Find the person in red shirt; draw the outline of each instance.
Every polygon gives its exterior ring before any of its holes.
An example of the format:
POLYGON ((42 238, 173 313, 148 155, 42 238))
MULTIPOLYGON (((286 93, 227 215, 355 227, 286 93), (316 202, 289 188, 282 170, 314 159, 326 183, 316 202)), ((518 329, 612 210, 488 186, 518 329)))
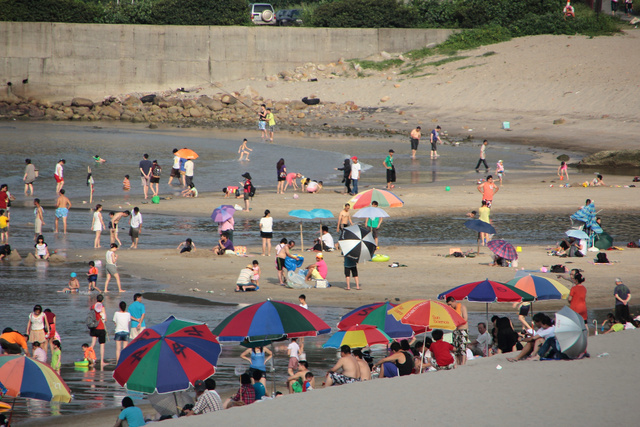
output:
POLYGON ((585 322, 586 325, 587 321, 587 315, 586 296, 587 292, 586 288, 583 284, 585 280, 581 273, 578 271, 573 275, 574 286, 571 288, 568 300, 570 303, 570 308, 574 311, 581 315, 585 322))
MULTIPOLYGON (((52 310, 48 308, 44 310, 45 316, 49 324, 49 332, 45 336, 47 339, 48 344, 51 350, 52 358, 53 356, 53 342, 56 338, 56 328, 55 324, 56 322, 56 318, 55 314, 51 311, 52 310)), ((47 350, 47 344, 44 347, 45 353, 47 350)))
POLYGON ((454 359, 451 353, 455 352, 455 347, 449 343, 443 341, 443 330, 435 329, 432 333, 433 342, 430 347, 432 358, 431 362, 432 366, 438 370, 448 370, 456 368, 455 367, 454 359))
POLYGON ((89 308, 94 311, 98 325, 94 328, 90 328, 90 336, 92 337, 91 348, 95 348, 96 338, 100 345, 100 357, 101 367, 105 366, 104 359, 104 354, 106 339, 106 332, 105 321, 107 317, 105 308, 102 303, 103 299, 103 295, 99 295, 95 298, 97 302, 89 308))
POLYGON ((477 189, 482 195, 482 201, 485 202, 488 208, 491 208, 493 197, 499 190, 499 187, 494 183, 492 175, 488 175, 485 182, 478 185, 477 189))
POLYGON ((240 377, 241 386, 236 395, 227 399, 224 403, 224 410, 236 406, 242 406, 254 403, 256 399, 255 398, 255 392, 254 388, 251 383, 251 378, 248 373, 243 373, 240 377))

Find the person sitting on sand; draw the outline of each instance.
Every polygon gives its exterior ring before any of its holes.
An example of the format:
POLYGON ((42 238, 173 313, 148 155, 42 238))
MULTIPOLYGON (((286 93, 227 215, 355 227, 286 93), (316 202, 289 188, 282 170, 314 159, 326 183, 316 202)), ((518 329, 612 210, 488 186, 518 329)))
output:
POLYGON ((140 427, 146 424, 142 410, 134 405, 133 401, 131 397, 127 396, 122 399, 122 407, 125 408, 121 411, 115 424, 115 427, 120 427, 124 425, 123 421, 126 421, 129 427, 140 427))
POLYGON ((226 409, 236 406, 242 406, 251 404, 255 402, 255 391, 251 381, 251 377, 247 373, 243 373, 240 377, 241 386, 236 394, 225 401, 223 406, 225 410, 226 409))
POLYGON ((537 329, 535 335, 522 339, 525 344, 523 350, 514 358, 506 358, 511 362, 516 362, 532 355, 531 360, 539 359, 538 350, 540 347, 547 339, 555 337, 555 326, 553 326, 551 319, 543 313, 537 313, 533 318, 534 325, 537 329))
POLYGON ((355 349, 352 353, 355 358, 356 358, 358 365, 360 369, 360 381, 366 381, 371 380, 371 369, 368 363, 364 358, 364 355, 360 349, 355 349))
POLYGON ((378 366, 383 366, 380 370, 380 378, 387 378, 410 375, 413 370, 413 357, 407 352, 401 350, 401 345, 397 342, 393 342, 390 347, 391 355, 379 360, 378 362, 374 364, 374 368, 378 366))
POLYGON ((216 385, 214 379, 207 379, 206 381, 198 380, 194 383, 194 387, 196 394, 196 404, 190 409, 186 409, 185 412, 187 416, 196 415, 223 410, 223 405, 220 396, 215 390, 216 385), (207 387, 206 382, 210 382, 212 388, 207 387))
POLYGON ((325 383, 325 388, 334 385, 341 385, 355 382, 359 382, 361 377, 360 370, 357 360, 351 353, 351 349, 347 344, 340 347, 341 352, 341 356, 337 363, 327 372, 325 383), (343 372, 338 373, 339 369, 343 372))
POLYGON ((35 249, 35 255, 36 259, 45 259, 45 260, 50 258, 50 254, 48 250, 48 245, 45 243, 44 238, 41 234, 37 238, 37 243, 34 245, 35 249))
POLYGON ((492 255, 493 261, 490 265, 491 266, 509 267, 509 261, 502 257, 496 254, 492 255))
POLYGON ((10 256, 12 250, 10 245, 8 244, 4 244, 6 245, 0 245, 0 260, 3 260, 5 257, 10 256))
POLYGON ((326 279, 328 272, 328 268, 323 258, 323 253, 316 253, 316 263, 312 264, 307 267, 308 271, 306 277, 306 281, 317 280, 322 280, 326 279))
POLYGON ((596 178, 593 179, 589 185, 590 186, 606 186, 606 185, 603 180, 603 176, 601 174, 597 174, 596 178))
POLYGON ((220 239, 218 245, 212 250, 218 255, 223 255, 228 251, 234 251, 234 247, 232 241, 228 238, 227 234, 223 233, 222 235, 221 233, 220 239))
POLYGON ((78 293, 80 285, 80 284, 77 278, 77 274, 75 272, 71 272, 73 273, 70 273, 70 279, 68 283, 68 287, 58 292, 63 293, 78 293))
POLYGON ((253 279, 254 272, 253 269, 253 265, 249 264, 241 270, 239 275, 236 281, 236 287, 235 292, 255 291, 260 290, 253 279))
POLYGON ((432 355, 431 364, 436 370, 449 370, 455 368, 455 360, 452 354, 456 351, 454 346, 447 342, 443 341, 443 331, 439 329, 435 329, 432 333, 432 337, 434 341, 431 345, 429 349, 432 355))
POLYGON ((425 337, 424 343, 419 341, 415 344, 414 355, 414 373, 420 373, 420 369, 422 368, 422 372, 425 372, 431 370, 432 366, 430 362, 432 355, 430 348, 433 341, 430 337, 425 337))
POLYGON ((181 243, 177 248, 177 250, 181 251, 179 253, 181 254, 185 252, 195 252, 196 250, 196 246, 194 242, 193 242, 191 238, 187 238, 186 241, 181 243))
POLYGON ((321 237, 314 240, 314 244, 315 243, 312 249, 314 251, 333 251, 335 245, 334 240, 330 233, 329 234, 328 226, 324 225, 322 227, 321 237), (320 246, 322 241, 322 247, 320 246))
POLYGON ((193 183, 190 183, 188 188, 187 188, 180 193, 184 197, 190 198, 194 198, 198 197, 198 191, 193 183))
MULTIPOLYGON (((304 379, 307 372, 309 372, 308 366, 309 366, 307 361, 299 361, 298 364, 297 372, 287 378, 287 383, 290 394, 297 393, 302 391, 304 379)), ((312 384, 315 388, 315 379, 312 384)))
POLYGON ((224 198, 234 197, 236 198, 240 198, 244 197, 239 193, 239 187, 237 186, 227 186, 229 187, 224 187, 222 191, 225 195, 224 198))

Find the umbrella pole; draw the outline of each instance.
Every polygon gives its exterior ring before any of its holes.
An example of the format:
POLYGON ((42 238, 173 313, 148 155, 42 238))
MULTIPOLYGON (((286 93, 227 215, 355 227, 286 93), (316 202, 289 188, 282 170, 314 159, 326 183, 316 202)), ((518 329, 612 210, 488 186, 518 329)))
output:
POLYGON ((177 396, 175 392, 173 392, 175 403, 176 411, 176 415, 180 416, 179 415, 180 413, 180 409, 177 400, 177 396))
POLYGON ((320 247, 320 251, 322 254, 323 250, 323 246, 324 246, 322 238, 322 221, 320 221, 320 235, 319 239, 320 239, 319 243, 320 247))
POLYGON ((11 422, 14 409, 16 398, 15 396, 14 398, 11 406, 11 410, 8 422, 7 421, 7 426, 11 426, 11 422))
POLYGON ((477 243, 477 252, 478 256, 480 253, 480 245, 481 237, 480 239, 481 234, 479 233, 478 232, 477 243))
POLYGON ((420 372, 418 373, 422 374, 422 370, 423 366, 424 356, 426 352, 425 348, 426 340, 426 330, 423 337, 423 353, 421 357, 420 368, 420 372))
POLYGON ((302 220, 300 223, 300 233, 301 247, 304 252, 303 234, 302 222, 302 220))
POLYGON ((275 397, 276 387, 275 373, 274 360, 275 356, 275 352, 272 340, 271 345, 272 356, 270 360, 271 361, 272 389, 272 397, 275 397))

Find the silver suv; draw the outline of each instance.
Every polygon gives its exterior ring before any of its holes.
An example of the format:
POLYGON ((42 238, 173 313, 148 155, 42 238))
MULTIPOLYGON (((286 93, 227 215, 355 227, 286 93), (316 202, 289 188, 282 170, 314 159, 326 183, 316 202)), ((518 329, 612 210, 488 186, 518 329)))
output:
POLYGON ((258 25, 275 25, 276 21, 274 9, 271 4, 261 3, 254 3, 250 5, 251 9, 251 20, 253 24, 258 25))

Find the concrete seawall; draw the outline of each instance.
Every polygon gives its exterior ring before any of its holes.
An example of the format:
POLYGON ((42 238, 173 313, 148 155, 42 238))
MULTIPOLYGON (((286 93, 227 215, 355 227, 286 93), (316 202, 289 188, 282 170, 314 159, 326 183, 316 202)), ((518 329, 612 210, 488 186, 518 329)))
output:
POLYGON ((439 29, 340 29, 261 27, 159 26, 0 22, 0 98, 9 92, 21 96, 52 100, 64 99, 79 96, 97 100, 105 96, 133 92, 151 92, 252 77, 263 78, 308 62, 319 63, 335 62, 340 58, 362 58, 382 51, 403 52, 446 40, 453 30, 439 29))

